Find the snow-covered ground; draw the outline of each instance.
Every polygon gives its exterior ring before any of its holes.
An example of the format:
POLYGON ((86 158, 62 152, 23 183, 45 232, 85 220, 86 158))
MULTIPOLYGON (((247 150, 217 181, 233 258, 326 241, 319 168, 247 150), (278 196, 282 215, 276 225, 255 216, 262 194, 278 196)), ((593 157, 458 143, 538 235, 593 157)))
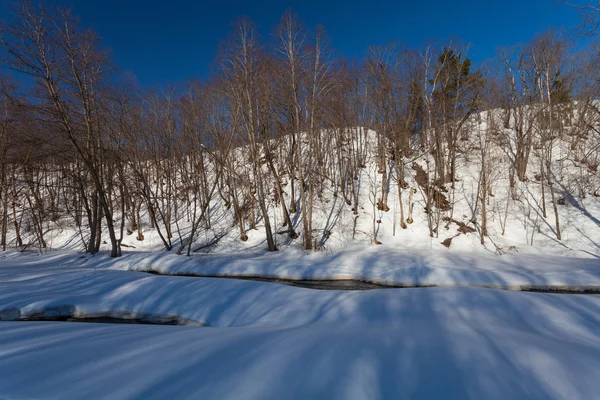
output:
POLYGON ((508 289, 545 288, 579 290, 600 290, 600 258, 576 258, 549 256, 517 255, 502 255, 442 250, 405 249, 381 246, 357 247, 348 250, 308 254, 292 249, 273 254, 246 255, 242 254, 229 254, 199 255, 187 259, 163 253, 142 253, 130 254, 115 262, 105 262, 108 267, 128 270, 154 272, 164 274, 209 276, 268 277, 292 279, 354 279, 390 285, 411 286, 436 285, 440 286, 453 285, 481 286, 508 289))
MULTIPOLYGON (((440 213, 439 228, 430 236, 429 215, 426 211, 426 191, 417 181, 417 169, 433 163, 428 153, 416 153, 413 159, 406 160, 402 178, 392 160, 387 160, 387 175, 379 174, 376 150, 377 137, 373 130, 356 128, 364 137, 365 165, 358 169, 355 180, 357 207, 344 201, 339 185, 325 180, 319 187, 323 189, 315 196, 312 221, 312 238, 318 250, 332 252, 373 245, 376 231, 377 240, 389 249, 434 250, 483 254, 522 254, 587 258, 600 258, 600 175, 572 154, 570 136, 556 141, 554 147, 555 192, 562 239, 558 239, 552 201, 547 184, 542 195, 542 183, 538 178, 541 161, 538 149, 531 150, 526 181, 515 181, 512 190, 508 171, 512 168, 512 150, 493 144, 489 155, 489 195, 486 199, 487 235, 481 245, 481 201, 479 197, 482 163, 478 148, 480 135, 485 135, 485 111, 481 123, 474 121, 471 134, 457 160, 457 176, 454 193, 449 182, 444 185, 443 194, 454 207, 440 213), (388 211, 376 209, 377 200, 381 197, 382 185, 388 189, 388 211), (413 209, 411 223, 402 228, 400 224, 401 214, 407 219, 409 206, 413 209), (399 190, 398 178, 405 180, 407 187, 399 190), (469 233, 459 231, 459 223, 469 228, 469 233)), ((213 196, 210 207, 210 228, 201 223, 192 249, 199 252, 224 255, 243 253, 262 254, 267 247, 264 224, 257 210, 256 230, 246 226, 247 241, 242 241, 231 207, 227 207, 219 196, 213 196)), ((287 234, 289 227, 285 226, 280 204, 275 202, 275 184, 269 181, 266 205, 278 248, 296 250, 303 248, 303 229, 299 197, 291 198, 290 182, 298 180, 285 176, 284 199, 288 207, 293 201, 299 208, 290 216, 298 238, 292 240, 287 234)), ((54 222, 48 220, 44 228, 46 242, 51 250, 81 251, 87 231, 76 228, 70 219, 66 217, 54 222)), ((142 239, 136 233, 124 234, 124 253, 164 251, 164 244, 150 222, 146 209, 142 207, 141 218, 142 239)), ((185 203, 178 205, 179 219, 170 219, 169 226, 173 233, 172 244, 175 250, 186 240, 191 230, 189 216, 184 215, 185 203)), ((32 232, 24 228, 23 236, 29 250, 37 248, 32 232)), ((594 154, 598 142, 593 135, 581 146, 594 154)), ((11 225, 8 234, 9 249, 15 240, 11 225)), ((105 230, 101 249, 110 249, 105 230)), ((509 142, 515 141, 513 130, 507 130, 506 137, 509 142)), ((337 165, 335 160, 331 160, 333 170, 337 165)), ((121 219, 117 210, 114 218, 121 219)), ((264 165, 265 176, 270 177, 264 165)))
MULTIPOLYGON (((5 319, 60 315, 133 317, 147 315, 178 317, 207 327, 92 324, 60 322, 0 322, 0 398, 206 398, 213 399, 322 398, 457 398, 486 399, 545 398, 568 399, 594 398, 600 388, 600 296, 533 293, 466 287, 412 288, 363 291, 319 291, 270 283, 218 278, 158 276, 125 270, 137 257, 124 258, 121 265, 107 264, 107 258, 68 255, 32 256, 12 255, 0 261, 0 315, 5 319)), ((577 262, 567 265, 561 274, 559 262, 527 264, 535 258, 514 257, 505 280, 526 266, 528 276, 564 283, 577 262)), ((337 255, 348 260, 364 256, 361 268, 379 271, 388 263, 390 276, 403 268, 392 264, 393 257, 376 251, 337 255)), ((463 261, 485 276, 502 267, 464 256, 463 261)), ((598 282, 597 266, 589 260, 580 265, 582 280, 598 282)), ((323 271, 327 271, 325 259, 335 262, 335 254, 321 257, 323 271)), ((448 268, 441 267, 437 277, 452 276, 448 268)), ((460 260, 434 254, 441 263, 460 260)), ((289 271, 293 254, 282 253, 281 260, 287 259, 289 271)), ((479 279, 477 274, 462 273, 463 278, 479 279)), ((159 265, 169 261, 168 256, 154 260, 159 265)), ((193 257, 198 266, 206 258, 193 257)), ((299 277, 307 263, 297 267, 299 277)), ((136 265, 144 265, 143 256, 136 265)))
MULTIPOLYGON (((425 289, 419 303, 409 302, 394 322, 361 323, 354 321, 319 323, 291 328, 212 328, 53 323, 1 323, 0 330, 0 397, 57 399, 124 398, 153 399, 166 398, 223 399, 589 399, 597 397, 600 374, 600 355, 597 331, 599 321, 583 319, 597 314, 598 309, 574 299, 560 303, 559 309, 545 309, 543 300, 539 300, 540 307, 529 311, 546 311, 541 316, 513 307, 491 313, 471 313, 469 309, 448 313, 455 303, 443 305, 442 300, 455 297, 447 292, 436 302, 427 301, 427 292, 440 292, 440 289, 425 289), (565 326, 561 313, 569 314, 573 325, 565 326)), ((469 290, 465 295, 475 301, 481 293, 469 290)))
MULTIPOLYGON (((141 315, 176 316, 186 320, 217 326, 276 325, 295 326, 342 315, 347 319, 367 322, 373 317, 370 298, 398 301, 404 296, 418 296, 419 290, 391 289, 366 293, 310 290, 295 288, 278 284, 230 279, 159 276, 125 270, 116 270, 113 263, 105 263, 108 258, 99 256, 86 258, 64 255, 53 258, 17 256, 0 261, 0 311, 5 319, 38 315, 45 311, 51 314, 76 312, 85 315, 120 314, 127 313, 141 315), (360 316, 360 309, 367 311, 360 316)), ((489 260, 477 259, 469 256, 444 258, 444 254, 438 255, 439 268, 424 263, 404 271, 402 264, 403 258, 398 254, 396 266, 387 252, 373 253, 339 254, 340 258, 354 259, 344 276, 353 277, 351 271, 360 271, 363 276, 393 282, 448 285, 514 285, 518 282, 523 286, 549 284, 578 288, 582 286, 600 288, 600 266, 592 260, 571 260, 573 264, 546 263, 530 258, 512 258, 514 265, 487 264, 489 260), (579 273, 567 273, 579 267, 579 273)), ((327 276, 333 271, 343 269, 343 264, 336 265, 334 256, 329 258, 324 257, 311 268, 309 264, 292 267, 292 258, 281 257, 281 276, 302 277, 307 270, 310 277, 327 276)), ((156 265, 168 265, 168 261, 182 259, 178 256, 141 259, 131 256, 122 260, 125 267, 128 260, 138 267, 152 262, 156 265)), ((249 271, 255 274, 269 273, 268 264, 259 259, 248 261, 249 271), (258 266, 265 266, 263 270, 252 270, 252 261, 258 266)), ((506 293, 506 301, 520 297, 522 293, 506 293)), ((273 263, 274 271, 278 271, 277 263, 273 263)), ((497 293, 488 289, 481 293, 497 293)), ((465 302, 464 307, 474 307, 465 302)))
POLYGON ((168 252, 131 252, 115 260, 102 254, 92 255, 59 252, 43 255, 11 253, 0 260, 0 281, 7 282, 18 278, 14 276, 49 275, 54 283, 56 270, 64 275, 67 271, 90 274, 110 270, 151 272, 169 275, 180 275, 246 277, 268 277, 294 280, 311 279, 335 280, 352 279, 396 286, 476 286, 509 289, 557 289, 577 291, 589 290, 600 291, 600 258, 576 258, 520 254, 499 256, 489 253, 394 248, 387 246, 356 246, 352 249, 307 254, 292 247, 276 253, 195 254, 191 257, 178 256, 168 252))
MULTIPOLYGON (((478 189, 481 167, 475 150, 460 156, 451 224, 442 221, 434 237, 430 237, 425 197, 409 164, 403 177, 413 191, 414 223, 400 228, 400 195, 395 177, 389 178, 389 212, 380 211, 374 206, 382 184, 371 147, 357 178, 358 215, 326 181, 322 197, 315 201, 313 227, 320 252, 304 253, 301 238, 292 240, 284 233, 276 235, 280 252, 267 253, 261 220, 243 242, 232 223, 232 213, 217 199, 211 206, 211 229, 202 228, 190 258, 164 251, 156 230, 143 218, 143 241, 134 234, 124 236, 124 255, 118 259, 81 253, 81 232, 62 220, 47 227, 49 249, 0 252, 0 398, 207 398, 211 399, 330 398, 450 398, 465 399, 595 398, 600 391, 600 295, 531 293, 497 289, 542 289, 596 292, 600 290, 600 197, 596 197, 599 179, 582 165, 555 160, 562 238, 558 240, 551 202, 546 196, 547 218, 542 217, 541 186, 534 176, 541 160, 532 153, 529 180, 517 183, 512 195, 506 173, 510 157, 493 151, 488 216, 488 234, 482 246, 478 189), (262 282, 223 278, 236 276, 288 279, 353 279, 398 286, 440 286, 363 291, 315 290, 262 282), (103 317, 172 320, 191 326, 148 326, 19 321, 15 320, 70 317, 103 317), (459 223, 472 228, 473 232, 458 232, 459 223), (372 245, 375 232, 381 245, 372 245)), ((283 227, 279 206, 269 197, 267 206, 277 232, 283 227)), ((176 249, 189 233, 189 222, 182 217, 173 240, 176 249)), ((302 232, 302 220, 297 212, 293 217, 295 232, 302 232)), ((401 200, 406 213, 410 189, 404 189, 401 200)), ((561 142, 557 152, 568 149, 568 142, 561 142)))

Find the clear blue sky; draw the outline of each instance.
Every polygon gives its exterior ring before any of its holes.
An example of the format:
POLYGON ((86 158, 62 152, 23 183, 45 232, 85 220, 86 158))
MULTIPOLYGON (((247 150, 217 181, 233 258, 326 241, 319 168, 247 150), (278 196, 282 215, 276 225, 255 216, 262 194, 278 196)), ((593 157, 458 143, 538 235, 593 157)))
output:
MULTIPOLYGON (((473 45, 469 54, 476 62, 494 56, 498 47, 529 41, 535 34, 551 27, 573 28, 578 22, 578 13, 558 0, 417 0, 412 1, 350 0, 343 1, 293 0, 244 1, 234 0, 193 1, 189 0, 59 0, 64 4, 70 5, 82 22, 96 30, 103 39, 104 45, 112 50, 115 63, 123 70, 133 73, 141 85, 177 84, 189 78, 207 76, 220 41, 226 38, 232 23, 240 16, 250 17, 257 25, 262 36, 268 36, 284 11, 289 8, 293 9, 307 26, 324 25, 335 50, 347 57, 362 57, 366 48, 373 44, 382 44, 399 38, 409 45, 418 46, 429 40, 446 40, 455 37, 473 45)), ((0 0, 0 19, 6 18, 11 0, 0 0)), ((56 2, 48 0, 49 5, 56 2)))

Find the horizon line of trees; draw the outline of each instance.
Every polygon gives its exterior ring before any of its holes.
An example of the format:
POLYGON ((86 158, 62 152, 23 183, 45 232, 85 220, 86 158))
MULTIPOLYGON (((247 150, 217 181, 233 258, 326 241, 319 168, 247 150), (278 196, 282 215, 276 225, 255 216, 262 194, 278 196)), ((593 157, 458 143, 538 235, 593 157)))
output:
POLYGON ((412 192, 404 178, 417 158, 427 161, 416 173, 426 204, 431 237, 437 234, 441 221, 452 221, 458 160, 468 153, 474 118, 483 110, 498 109, 497 113, 487 113, 486 130, 478 150, 481 167, 479 201, 481 240, 486 236, 486 205, 492 179, 490 150, 492 142, 511 156, 509 175, 511 188, 535 175, 540 177, 543 213, 546 218, 546 192, 553 206, 557 238, 561 240, 553 150, 558 140, 569 140, 574 157, 597 175, 598 149, 590 153, 584 145, 589 135, 598 135, 600 76, 597 48, 575 53, 571 41, 557 32, 542 33, 526 45, 500 50, 496 61, 475 71, 468 56, 468 47, 452 44, 412 49, 395 42, 369 48, 364 62, 352 64, 334 57, 323 29, 307 30, 292 11, 285 13, 273 33, 273 44, 262 43, 251 20, 239 19, 217 57, 215 75, 206 81, 192 81, 182 90, 144 91, 119 76, 94 31, 82 29, 69 10, 46 8, 25 0, 19 3, 13 20, 0 29, 0 52, 4 66, 30 78, 32 89, 20 89, 5 75, 0 76, 0 245, 6 250, 8 230, 14 231, 16 247, 32 242, 44 249, 49 224, 65 220, 79 229, 82 246, 88 253, 97 253, 107 234, 112 257, 120 256, 124 234, 133 234, 143 240, 142 215, 156 231, 166 249, 190 255, 199 234, 213 225, 212 204, 220 202, 230 211, 241 241, 248 240, 247 230, 263 226, 268 250, 277 251, 276 233, 284 232, 290 240, 300 238, 306 251, 321 248, 328 231, 312 225, 315 205, 330 189, 358 214, 359 191, 356 180, 370 152, 375 155, 381 184, 373 194, 373 205, 381 212, 389 211, 387 181, 398 185, 402 228, 412 221, 412 192), (541 162, 532 172, 530 158, 535 151, 541 162), (271 207, 278 207, 280 226, 273 221, 271 207), (367 129, 376 131, 376 142, 370 143, 367 129), (179 222, 189 221, 189 231, 183 232, 179 222), (301 222, 301 232, 296 232, 295 215, 301 222), (406 205, 402 197, 404 191, 410 196, 406 205))

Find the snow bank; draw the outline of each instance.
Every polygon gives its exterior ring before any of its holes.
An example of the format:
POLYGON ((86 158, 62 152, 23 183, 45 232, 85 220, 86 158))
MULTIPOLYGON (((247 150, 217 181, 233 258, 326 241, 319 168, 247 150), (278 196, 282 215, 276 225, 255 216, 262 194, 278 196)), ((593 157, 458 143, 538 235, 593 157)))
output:
MULTIPOLYGON (((136 315, 176 316, 183 319, 220 327, 247 326, 255 325, 266 326, 294 327, 317 322, 339 323, 349 321, 365 324, 380 322, 402 321, 404 312, 417 319, 422 311, 427 313, 430 308, 423 308, 424 303, 441 307, 440 312, 454 313, 455 308, 465 308, 485 314, 491 309, 506 307, 520 308, 529 313, 542 305, 567 303, 576 297, 551 294, 522 293, 476 288, 437 288, 393 289, 357 292, 353 291, 318 291, 268 283, 215 278, 196 278, 160 276, 100 268, 79 267, 76 263, 61 266, 62 259, 58 257, 53 264, 6 265, 6 259, 0 268, 0 312, 13 315, 17 309, 20 317, 40 315, 46 311, 57 315, 63 309, 83 315, 97 315, 109 313, 128 313, 136 315)), ((586 295, 579 302, 600 306, 600 296, 586 295)), ((599 312, 594 318, 600 318, 599 312)))
POLYGON ((404 249, 382 246, 356 247, 352 249, 334 252, 306 254, 299 250, 291 249, 274 254, 261 254, 199 255, 189 258, 178 257, 170 254, 145 253, 129 254, 116 262, 100 261, 101 265, 112 268, 137 271, 150 271, 165 274, 184 274, 204 276, 257 276, 293 279, 355 279, 390 285, 413 286, 438 285, 465 285, 512 289, 529 288, 546 288, 580 290, 600 290, 600 258, 577 258, 552 256, 510 255, 497 256, 493 254, 437 250, 404 249))

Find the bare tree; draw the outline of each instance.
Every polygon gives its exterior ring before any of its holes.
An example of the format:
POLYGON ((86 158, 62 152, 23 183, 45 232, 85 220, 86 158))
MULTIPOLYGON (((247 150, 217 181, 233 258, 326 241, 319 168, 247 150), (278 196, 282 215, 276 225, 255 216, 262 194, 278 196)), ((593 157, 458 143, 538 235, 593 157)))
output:
POLYGON ((231 99, 241 111, 243 128, 247 136, 250 160, 252 166, 252 179, 256 188, 257 200, 265 228, 268 251, 277 251, 266 202, 266 194, 265 175, 262 170, 262 161, 260 143, 261 126, 266 122, 267 117, 259 112, 258 96, 260 75, 265 73, 261 59, 261 52, 254 27, 248 19, 240 19, 236 25, 220 66, 222 78, 227 86, 227 92, 231 99))
MULTIPOLYGON (((80 30, 69 12, 59 10, 53 13, 34 7, 29 1, 19 5, 18 18, 13 24, 3 28, 0 43, 8 55, 10 67, 32 77, 42 91, 38 92, 41 103, 37 111, 53 122, 72 146, 76 159, 80 161, 92 180, 99 208, 98 215, 103 214, 111 243, 111 257, 117 257, 122 253, 116 238, 103 160, 104 155, 101 128, 99 124, 102 102, 101 98, 106 79, 106 74, 110 66, 104 54, 99 48, 97 37, 92 32, 80 30)), ((89 251, 94 252, 99 249, 99 241, 89 247, 89 251)), ((97 227, 90 226, 92 233, 97 227)), ((97 219, 92 215, 89 221, 97 219)))

